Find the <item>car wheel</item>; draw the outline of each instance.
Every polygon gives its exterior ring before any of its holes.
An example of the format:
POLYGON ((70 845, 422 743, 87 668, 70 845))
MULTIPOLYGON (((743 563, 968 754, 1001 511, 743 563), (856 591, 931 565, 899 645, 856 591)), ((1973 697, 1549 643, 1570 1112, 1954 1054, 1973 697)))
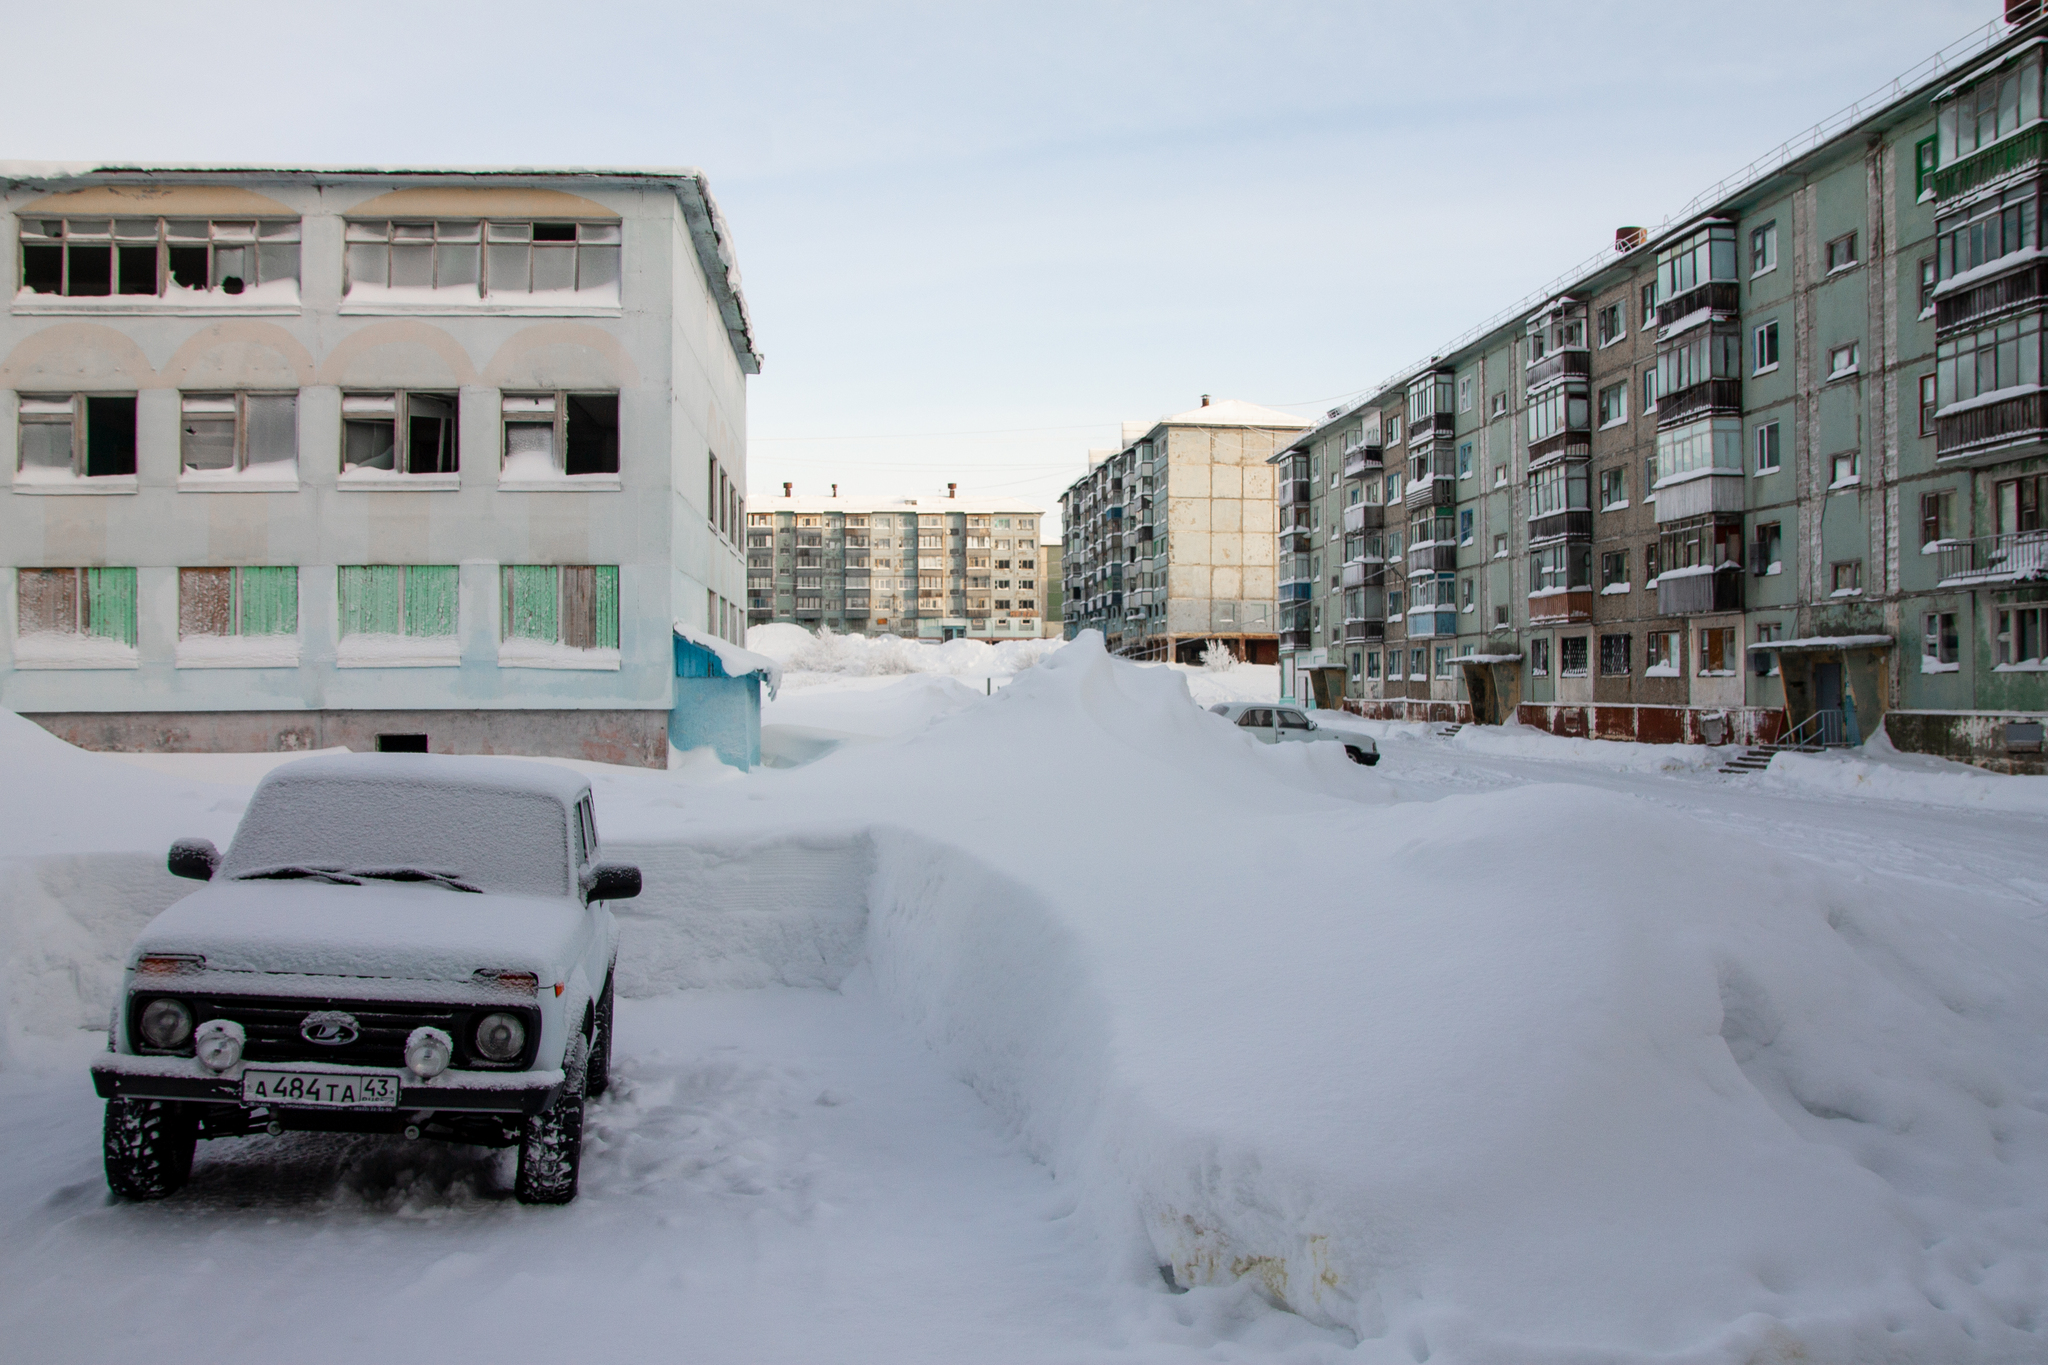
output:
POLYGON ((1363 765, 1371 765, 1377 761, 1377 753, 1369 753, 1357 746, 1351 745, 1345 745, 1345 751, 1348 757, 1355 763, 1363 765))
POLYGON ((1379 762, 1380 756, 1376 751, 1366 753, 1360 761, 1367 766, 1374 766, 1379 762))
POLYGON ((118 1098, 107 1101, 103 1131, 103 1152, 106 1181, 113 1193, 127 1199, 150 1200, 166 1197, 187 1183, 197 1141, 197 1124, 183 1106, 171 1102, 118 1098))
POLYGON ((515 1196, 523 1204, 566 1204, 576 1197, 579 1176, 588 1052, 588 1042, 579 1035, 571 1038, 569 1054, 565 1058, 565 1083, 556 1101, 541 1113, 525 1119, 518 1150, 515 1196))
POLYGON ((593 1098, 601 1096, 608 1090, 612 1049, 614 1006, 614 980, 609 974, 594 1012, 594 1031, 587 1068, 586 1095, 593 1098))

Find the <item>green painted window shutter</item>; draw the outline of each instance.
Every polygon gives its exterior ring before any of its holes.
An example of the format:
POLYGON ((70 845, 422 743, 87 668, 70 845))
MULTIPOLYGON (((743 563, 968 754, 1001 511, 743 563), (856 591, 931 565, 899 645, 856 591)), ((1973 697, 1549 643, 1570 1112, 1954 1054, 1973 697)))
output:
POLYGON ((340 632, 343 637, 359 634, 400 634, 401 570, 397 565, 341 566, 338 572, 340 632))
POLYGON ((89 568, 85 570, 85 633, 94 637, 114 640, 132 647, 136 644, 136 570, 131 568, 89 568))
POLYGON ((617 566, 597 566, 595 570, 596 588, 594 597, 595 617, 595 643, 598 648, 619 648, 619 570, 617 566))
POLYGON ((238 571, 239 633, 243 635, 295 635, 298 628, 297 605, 297 566, 244 567, 238 571))
POLYGON ((458 572, 456 566, 415 565, 404 570, 404 601, 405 635, 416 637, 446 637, 456 635, 457 625, 458 572))
POLYGON ((559 639, 559 623, 557 597, 558 571, 555 566, 511 565, 503 569, 503 638, 540 640, 553 643, 559 639))

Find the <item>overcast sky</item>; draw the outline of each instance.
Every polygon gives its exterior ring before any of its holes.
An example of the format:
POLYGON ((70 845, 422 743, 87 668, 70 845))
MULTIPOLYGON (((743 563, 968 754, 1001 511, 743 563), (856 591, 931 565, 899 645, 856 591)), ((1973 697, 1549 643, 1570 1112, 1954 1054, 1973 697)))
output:
POLYGON ((10 9, 4 154, 13 157, 702 167, 733 228, 765 371, 750 382, 750 485, 757 507, 789 479, 801 490, 933 495, 951 480, 973 495, 1017 496, 1047 507, 1119 423, 1192 408, 1206 391, 1314 415, 1418 358, 1610 243, 1616 225, 1657 223, 1703 189, 1998 15, 1998 0, 1691 0, 1687 3, 1254 4, 746 5, 377 4, 23 5, 10 9))

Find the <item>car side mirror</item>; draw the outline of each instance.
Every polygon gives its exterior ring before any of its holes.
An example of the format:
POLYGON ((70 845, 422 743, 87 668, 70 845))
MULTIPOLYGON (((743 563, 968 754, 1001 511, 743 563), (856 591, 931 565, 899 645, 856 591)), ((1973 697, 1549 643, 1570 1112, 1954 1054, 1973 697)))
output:
POLYGON ((222 858, 212 841, 201 838, 181 838, 173 843, 168 853, 167 868, 170 874, 176 877, 204 881, 212 880, 222 858))
POLYGON ((642 890, 642 874, 636 866, 620 863, 601 863, 593 870, 588 896, 589 900, 612 901, 637 898, 642 890))

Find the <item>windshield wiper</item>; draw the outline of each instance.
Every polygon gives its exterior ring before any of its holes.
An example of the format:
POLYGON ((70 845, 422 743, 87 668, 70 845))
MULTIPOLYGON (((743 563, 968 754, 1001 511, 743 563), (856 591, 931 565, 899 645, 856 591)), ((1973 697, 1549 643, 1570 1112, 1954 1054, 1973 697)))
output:
POLYGON ((300 865, 287 865, 278 867, 264 868, 237 874, 236 880, 274 879, 310 879, 345 885, 362 885, 357 876, 347 874, 337 867, 319 867, 300 865))
POLYGON ((481 888, 458 878, 455 873, 406 867, 348 869, 351 877, 409 882, 429 882, 463 892, 481 894, 481 888))

